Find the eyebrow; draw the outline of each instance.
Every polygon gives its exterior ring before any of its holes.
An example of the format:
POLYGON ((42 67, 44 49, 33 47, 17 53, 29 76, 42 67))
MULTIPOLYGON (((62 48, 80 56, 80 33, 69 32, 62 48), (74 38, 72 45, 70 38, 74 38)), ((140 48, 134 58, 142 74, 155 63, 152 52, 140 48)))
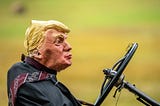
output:
POLYGON ((67 36, 64 35, 62 34, 54 34, 54 35, 52 35, 52 38, 53 38, 52 40, 50 39, 50 42, 54 42, 57 38, 63 38, 64 40, 67 39, 67 36), (55 39, 53 40, 53 39, 55 39))
POLYGON ((59 37, 63 36, 65 40, 67 38, 67 34, 66 36, 63 34, 58 34, 54 36, 57 37, 61 36, 59 37))

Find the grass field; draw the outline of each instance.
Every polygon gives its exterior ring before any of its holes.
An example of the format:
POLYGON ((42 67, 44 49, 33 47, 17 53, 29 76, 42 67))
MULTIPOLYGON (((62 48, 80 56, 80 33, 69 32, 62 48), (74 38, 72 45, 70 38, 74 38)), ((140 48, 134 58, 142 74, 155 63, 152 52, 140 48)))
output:
MULTIPOLYGON (((25 13, 19 14, 14 13, 11 9, 14 1, 9 0, 1 1, 0 5, 1 7, 0 11, 1 15, 0 36, 0 106, 7 106, 6 76, 8 70, 11 65, 20 60, 20 55, 25 52, 23 45, 24 32, 31 19, 43 19, 41 20, 56 19, 62 21, 72 29, 68 40, 72 46, 73 61, 73 65, 67 69, 59 73, 58 77, 60 81, 64 82, 76 97, 83 99, 89 102, 94 103, 100 91, 100 88, 104 78, 102 70, 105 68, 111 68, 114 63, 124 55, 127 45, 132 42, 138 42, 139 47, 131 61, 124 72, 126 80, 136 85, 136 87, 155 99, 160 102, 160 91, 159 93, 160 85, 159 81, 160 79, 160 48, 159 44, 160 40, 160 4, 159 0, 120 0, 108 1, 104 0, 98 1, 89 0, 83 1, 76 1, 70 0, 67 2, 55 0, 56 1, 48 0, 30 1, 32 0, 21 1, 24 5, 26 9, 25 13)), ((136 96, 126 90, 122 90, 118 105, 119 106, 144 106, 136 100, 136 96)), ((105 101, 102 106, 114 106, 117 100, 112 97, 114 95, 115 87, 105 101)))

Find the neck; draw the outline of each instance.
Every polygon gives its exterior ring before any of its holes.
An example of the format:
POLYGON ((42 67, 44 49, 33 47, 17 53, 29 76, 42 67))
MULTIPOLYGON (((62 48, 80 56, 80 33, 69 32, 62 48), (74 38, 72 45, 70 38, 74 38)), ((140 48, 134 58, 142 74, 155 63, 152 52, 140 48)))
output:
POLYGON ((36 60, 35 59, 30 57, 26 57, 25 60, 26 63, 32 66, 41 71, 45 71, 49 73, 57 74, 57 71, 48 67, 40 62, 36 60))

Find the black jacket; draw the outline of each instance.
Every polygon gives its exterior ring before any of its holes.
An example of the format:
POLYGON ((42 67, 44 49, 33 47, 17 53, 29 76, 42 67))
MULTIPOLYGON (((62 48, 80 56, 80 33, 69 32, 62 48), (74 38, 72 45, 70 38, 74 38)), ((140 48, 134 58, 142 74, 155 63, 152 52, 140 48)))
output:
POLYGON ((7 79, 7 87, 9 100, 9 104, 7 105, 14 106, 12 105, 17 106, 81 106, 81 105, 74 97, 66 87, 61 83, 57 81, 56 76, 56 71, 49 69, 31 58, 27 57, 24 62, 20 62, 15 64, 9 69, 7 79), (40 75, 36 76, 32 74, 35 73, 41 73, 39 72, 43 72, 48 74, 52 76, 45 78, 41 79, 43 80, 37 79, 40 75), (22 79, 21 75, 24 75, 22 74, 28 75, 21 84, 16 91, 16 87, 18 84, 13 81, 16 81, 19 83, 17 80, 22 79), (14 104, 11 103, 13 99, 12 91, 14 91, 16 92, 14 104))

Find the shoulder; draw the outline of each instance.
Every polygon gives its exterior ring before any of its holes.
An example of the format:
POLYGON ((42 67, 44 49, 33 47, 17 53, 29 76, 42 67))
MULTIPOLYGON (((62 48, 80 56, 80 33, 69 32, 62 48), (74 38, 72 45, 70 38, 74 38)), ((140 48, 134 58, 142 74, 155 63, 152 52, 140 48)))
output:
POLYGON ((25 68, 28 67, 25 63, 21 62, 16 62, 18 63, 13 64, 8 71, 8 75, 11 74, 20 74, 25 72, 26 71, 25 68))
POLYGON ((7 73, 7 86, 9 87, 7 87, 9 91, 10 86, 12 82, 17 76, 21 74, 26 73, 33 71, 37 71, 29 65, 23 62, 18 62, 14 64, 10 67, 10 68, 7 73))
POLYGON ((13 64, 9 70, 8 69, 8 74, 13 73, 17 74, 28 73, 26 72, 30 71, 31 68, 34 68, 32 67, 28 64, 27 64, 24 62, 18 62, 14 64, 13 64))
POLYGON ((8 71, 7 75, 8 79, 12 79, 13 80, 19 75, 25 73, 32 73, 38 70, 34 68, 30 65, 28 64, 27 64, 24 62, 18 62, 14 64, 13 64, 9 70, 8 71))
POLYGON ((7 75, 7 79, 12 81, 13 80, 19 75, 23 73, 27 73, 27 69, 28 71, 27 67, 28 67, 25 63, 21 62, 16 62, 18 63, 13 64, 9 70, 8 71, 7 75))

